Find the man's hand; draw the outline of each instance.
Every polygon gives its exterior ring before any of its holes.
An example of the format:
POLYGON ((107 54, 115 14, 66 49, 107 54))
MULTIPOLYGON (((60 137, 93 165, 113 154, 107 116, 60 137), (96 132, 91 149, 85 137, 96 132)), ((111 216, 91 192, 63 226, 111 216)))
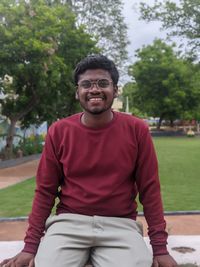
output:
POLYGON ((178 266, 175 260, 169 255, 159 255, 161 256, 156 256, 154 257, 152 267, 176 267, 178 266))
POLYGON ((30 267, 34 267, 34 257, 36 257, 32 254, 24 252, 20 252, 20 253, 16 255, 16 256, 9 259, 6 259, 0 263, 0 267, 23 267, 25 266, 30 267))

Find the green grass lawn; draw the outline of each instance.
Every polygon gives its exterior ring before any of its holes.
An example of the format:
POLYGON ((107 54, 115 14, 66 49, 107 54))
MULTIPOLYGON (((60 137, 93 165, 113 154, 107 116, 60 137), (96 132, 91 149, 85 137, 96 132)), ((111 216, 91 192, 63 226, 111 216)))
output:
POLYGON ((166 211, 185 210, 200 210, 200 138, 189 138, 177 137, 165 138, 154 138, 154 141, 158 157, 161 186, 162 193, 163 197, 164 207, 166 211))
POLYGON ((0 190, 0 201, 1 205, 0 212, 0 217, 10 217, 23 216, 27 216, 30 212, 31 207, 34 193, 35 183, 35 179, 31 178, 15 185, 0 190))
MULTIPOLYGON (((200 138, 194 137, 196 138, 170 137, 171 138, 163 137, 160 138, 156 137, 154 141, 158 157, 160 174, 161 186, 165 211, 188 210, 200 210, 200 138)), ((32 178, 16 185, 0 190, 0 200, 1 206, 0 213, 0 217, 5 217, 26 216, 30 212, 36 179, 32 178)))

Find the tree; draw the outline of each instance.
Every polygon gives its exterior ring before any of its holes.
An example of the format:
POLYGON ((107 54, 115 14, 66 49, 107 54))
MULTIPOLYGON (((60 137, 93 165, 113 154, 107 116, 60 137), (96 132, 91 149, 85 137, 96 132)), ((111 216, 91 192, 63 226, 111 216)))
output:
POLYGON ((198 69, 197 66, 179 57, 173 50, 173 46, 169 46, 160 40, 155 40, 153 44, 145 47, 137 51, 137 56, 139 59, 134 65, 130 66, 130 75, 133 76, 137 84, 137 90, 135 90, 134 95, 135 106, 150 116, 156 117, 160 117, 159 126, 160 126, 163 119, 170 120, 172 125, 175 119, 182 118, 186 115, 186 111, 191 114, 194 111, 199 107, 200 93, 199 83, 197 87, 197 81, 200 81, 196 74, 198 69))
POLYGON ((169 35, 173 36, 177 36, 186 38, 191 49, 191 54, 195 55, 194 59, 200 56, 199 52, 200 42, 200 0, 180 0, 179 4, 173 3, 175 2, 167 0, 160 2, 155 0, 155 5, 151 6, 143 2, 140 4, 141 18, 147 21, 153 21, 157 20, 162 22, 162 28, 165 29, 170 30, 169 35))
POLYGON ((129 112, 137 116, 146 118, 146 114, 142 112, 139 108, 137 104, 139 99, 137 83, 135 82, 129 82, 124 85, 123 90, 122 97, 123 95, 123 110, 126 111, 127 103, 128 100, 129 110, 129 112))
POLYGON ((199 64, 198 64, 191 66, 189 73, 190 73, 190 86, 191 90, 188 91, 188 96, 186 100, 187 102, 187 110, 184 110, 182 115, 184 119, 189 120, 193 120, 193 119, 200 122, 200 73, 199 64))
POLYGON ((122 15, 122 10, 123 6, 121 0, 99 0, 95 1, 91 0, 86 1, 84 0, 68 0, 67 3, 71 5, 72 9, 77 15, 77 21, 79 25, 85 25, 86 29, 89 34, 94 36, 94 38, 97 42, 98 46, 102 49, 103 53, 113 59, 118 66, 122 68, 124 62, 127 58, 127 46, 128 42, 127 37, 127 26, 124 21, 124 17, 122 15))
POLYGON ((1 100, 2 114, 9 118, 10 122, 10 127, 7 138, 7 143, 6 148, 11 152, 16 121, 21 121, 21 125, 28 125, 32 122, 40 122, 46 120, 50 122, 56 119, 73 113, 77 109, 77 105, 74 101, 75 90, 72 79, 72 73, 76 63, 84 56, 88 54, 96 51, 94 42, 89 35, 85 33, 82 27, 77 27, 74 15, 70 11, 67 5, 64 6, 58 3, 48 6, 44 0, 30 1, 21 0, 17 2, 10 0, 2 0, 0 4, 0 71, 1 83, 0 87, 6 97, 1 100))

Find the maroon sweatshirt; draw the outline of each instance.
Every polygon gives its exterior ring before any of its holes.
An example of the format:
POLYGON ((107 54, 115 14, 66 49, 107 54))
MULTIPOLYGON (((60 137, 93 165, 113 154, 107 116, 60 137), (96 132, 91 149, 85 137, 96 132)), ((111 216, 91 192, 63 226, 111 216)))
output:
POLYGON ((32 212, 29 217, 29 227, 26 234, 24 251, 35 254, 37 250, 40 240, 44 232, 46 219, 50 214, 56 197, 59 196, 60 201, 57 207, 57 214, 64 213, 73 213, 77 214, 107 216, 129 218, 135 220, 137 216, 137 204, 135 199, 139 191, 139 198, 144 208, 144 214, 148 224, 148 232, 153 250, 154 255, 159 255, 168 254, 166 247, 167 241, 167 234, 165 230, 166 224, 163 215, 162 201, 161 200, 157 161, 155 152, 148 127, 143 121, 133 116, 118 112, 114 112, 114 117, 112 121, 104 127, 99 129, 89 128, 81 124, 80 120, 82 113, 80 113, 56 122, 50 127, 47 135, 45 145, 37 172, 36 180, 37 184, 33 203, 32 212), (57 192, 60 185, 61 191, 57 192))

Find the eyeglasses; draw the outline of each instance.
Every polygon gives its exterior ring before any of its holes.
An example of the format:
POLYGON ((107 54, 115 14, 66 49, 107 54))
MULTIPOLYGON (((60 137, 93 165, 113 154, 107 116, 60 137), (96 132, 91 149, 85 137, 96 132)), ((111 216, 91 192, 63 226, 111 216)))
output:
POLYGON ((105 79, 100 79, 96 81, 84 80, 79 83, 78 84, 79 87, 83 89, 87 89, 87 90, 91 89, 94 85, 95 84, 98 89, 105 89, 109 87, 112 83, 112 81, 105 79))

